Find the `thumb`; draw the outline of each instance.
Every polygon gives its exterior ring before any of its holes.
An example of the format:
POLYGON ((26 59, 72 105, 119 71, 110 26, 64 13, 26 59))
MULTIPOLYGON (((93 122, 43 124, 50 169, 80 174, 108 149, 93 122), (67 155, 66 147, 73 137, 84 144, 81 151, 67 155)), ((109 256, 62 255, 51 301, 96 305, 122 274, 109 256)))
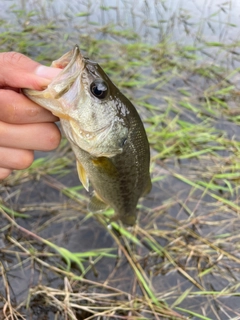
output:
POLYGON ((22 54, 15 52, 4 52, 0 54, 0 87, 4 87, 25 88, 40 90, 47 86, 50 82, 61 70, 57 68, 48 67, 44 66, 29 58, 22 54))

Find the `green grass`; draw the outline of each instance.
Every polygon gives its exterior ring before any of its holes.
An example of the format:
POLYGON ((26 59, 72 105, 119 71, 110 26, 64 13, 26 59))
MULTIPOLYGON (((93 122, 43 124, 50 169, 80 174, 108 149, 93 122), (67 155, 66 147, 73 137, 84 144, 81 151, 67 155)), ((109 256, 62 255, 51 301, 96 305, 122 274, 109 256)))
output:
MULTIPOLYGON (((2 19, 0 36, 1 50, 16 50, 46 64, 65 53, 77 42, 87 55, 98 61, 116 84, 135 104, 144 121, 151 148, 151 174, 154 188, 146 200, 140 200, 138 207, 138 223, 128 230, 118 223, 107 224, 108 218, 113 214, 112 209, 95 216, 87 212, 88 195, 77 179, 74 157, 65 138, 56 151, 38 157, 29 169, 16 172, 3 182, 0 188, 1 239, 0 290, 0 314, 9 319, 28 319, 37 313, 36 303, 42 307, 42 314, 49 320, 52 314, 59 319, 237 319, 240 310, 234 299, 239 299, 240 244, 239 227, 239 183, 240 179, 239 102, 237 40, 226 44, 218 39, 204 41, 205 35, 199 33, 205 24, 214 25, 217 13, 194 23, 191 28, 196 35, 191 44, 182 43, 171 37, 170 31, 175 31, 174 19, 153 25, 152 29, 157 29, 161 35, 161 41, 152 37, 147 38, 125 23, 124 13, 115 8, 101 5, 101 23, 93 18, 90 7, 75 12, 75 33, 69 33, 63 28, 60 19, 53 21, 48 16, 49 8, 28 12, 13 7, 15 22, 2 19), (18 276, 21 295, 11 289, 16 283, 15 272, 18 276), (109 11, 116 13, 116 22, 106 20, 109 11), (118 24, 119 13, 123 23, 118 24)), ((191 13, 186 12, 181 23, 191 21, 191 13)), ((235 28, 234 24, 228 23, 223 28, 235 28)), ((167 10, 167 3, 162 6, 167 10)))

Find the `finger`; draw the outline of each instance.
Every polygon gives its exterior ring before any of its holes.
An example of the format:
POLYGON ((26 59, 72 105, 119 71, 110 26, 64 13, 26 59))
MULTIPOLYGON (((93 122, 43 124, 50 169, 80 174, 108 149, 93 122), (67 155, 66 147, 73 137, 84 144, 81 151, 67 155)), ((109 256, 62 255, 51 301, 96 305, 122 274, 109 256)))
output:
POLYGON ((8 90, 0 89, 0 120, 9 123, 17 123, 19 124, 30 123, 51 122, 58 121, 58 118, 51 114, 52 113, 33 102, 23 95, 12 90, 8 90))
POLYGON ((34 152, 29 150, 16 149, 10 148, 0 147, 0 168, 11 169, 11 170, 18 169, 20 169, 19 170, 28 168, 32 163, 34 159, 34 152))
POLYGON ((0 180, 2 180, 6 178, 11 174, 12 170, 4 168, 0 168, 0 180))
POLYGON ((55 149, 59 145, 61 137, 60 132, 58 128, 55 124, 51 123, 22 124, 22 125, 11 124, 7 124, 4 122, 0 122, 0 146, 3 147, 22 149, 31 150, 36 150, 47 151, 55 149))
POLYGON ((32 89, 41 90, 49 84, 51 79, 55 77, 61 70, 57 68, 45 67, 36 62, 22 54, 15 52, 4 52, 0 54, 0 71, 1 69, 0 78, 0 86, 4 87, 7 86, 18 88, 28 88, 32 89))

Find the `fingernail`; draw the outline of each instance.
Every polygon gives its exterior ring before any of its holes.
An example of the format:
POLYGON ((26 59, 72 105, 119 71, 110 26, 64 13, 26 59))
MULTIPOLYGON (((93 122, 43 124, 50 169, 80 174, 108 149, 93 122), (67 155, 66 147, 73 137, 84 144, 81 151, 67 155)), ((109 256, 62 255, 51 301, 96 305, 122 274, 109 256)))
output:
POLYGON ((35 74, 41 77, 48 79, 52 79, 58 75, 62 69, 49 67, 41 65, 36 68, 35 74))

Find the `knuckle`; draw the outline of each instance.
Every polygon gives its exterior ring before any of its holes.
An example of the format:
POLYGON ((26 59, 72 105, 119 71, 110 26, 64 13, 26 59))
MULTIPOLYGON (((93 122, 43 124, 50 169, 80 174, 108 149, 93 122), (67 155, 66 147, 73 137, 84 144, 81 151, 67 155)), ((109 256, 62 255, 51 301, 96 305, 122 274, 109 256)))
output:
POLYGON ((1 54, 1 60, 2 64, 6 65, 11 64, 20 64, 25 57, 25 56, 20 53, 16 52, 12 52, 14 51, 10 52, 5 52, 1 54))
POLYGON ((9 93, 8 98, 9 96, 8 104, 6 106, 7 113, 6 118, 6 122, 10 123, 14 123, 18 122, 18 103, 17 105, 14 93, 13 95, 9 93))
POLYGON ((0 120, 5 122, 12 123, 15 121, 16 115, 16 105, 13 96, 15 95, 13 94, 12 94, 11 90, 6 90, 0 89, 0 102, 3 106, 0 113, 0 120))

